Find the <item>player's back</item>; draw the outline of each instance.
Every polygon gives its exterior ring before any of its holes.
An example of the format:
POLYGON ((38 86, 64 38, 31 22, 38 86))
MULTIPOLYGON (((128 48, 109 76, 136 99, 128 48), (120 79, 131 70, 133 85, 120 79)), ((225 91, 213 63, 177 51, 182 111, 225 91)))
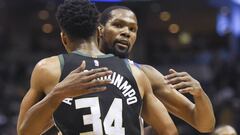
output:
POLYGON ((94 93, 74 98, 66 98, 59 107, 54 114, 55 123, 63 135, 82 135, 86 134, 93 135, 101 135, 105 134, 112 135, 138 135, 142 134, 141 123, 139 119, 141 110, 142 100, 135 80, 132 74, 125 61, 125 60, 117 58, 112 55, 103 55, 96 58, 89 57, 83 55, 78 52, 73 52, 75 53, 61 55, 59 58, 62 66, 62 71, 61 80, 67 76, 71 71, 78 67, 80 63, 84 60, 86 61, 86 70, 89 70, 100 67, 107 67, 113 72, 112 75, 107 76, 99 79, 112 79, 111 84, 107 86, 107 90, 103 92, 94 93))

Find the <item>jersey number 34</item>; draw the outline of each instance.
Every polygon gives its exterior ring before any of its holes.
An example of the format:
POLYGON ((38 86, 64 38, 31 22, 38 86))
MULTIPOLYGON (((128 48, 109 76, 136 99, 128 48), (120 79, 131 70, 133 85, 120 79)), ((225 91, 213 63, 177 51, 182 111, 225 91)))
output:
POLYGON ((104 128, 105 134, 110 135, 125 135, 125 128, 123 127, 122 112, 122 99, 120 98, 115 98, 112 103, 105 118, 102 123, 101 117, 101 113, 100 108, 99 101, 98 97, 90 97, 92 98, 88 98, 76 99, 75 101, 76 109, 86 108, 90 108, 90 112, 92 113, 85 115, 83 115, 83 124, 86 125, 92 124, 93 128, 93 131, 85 132, 84 133, 80 133, 80 135, 103 135, 103 130, 104 128), (103 124, 103 129, 102 127, 103 124))

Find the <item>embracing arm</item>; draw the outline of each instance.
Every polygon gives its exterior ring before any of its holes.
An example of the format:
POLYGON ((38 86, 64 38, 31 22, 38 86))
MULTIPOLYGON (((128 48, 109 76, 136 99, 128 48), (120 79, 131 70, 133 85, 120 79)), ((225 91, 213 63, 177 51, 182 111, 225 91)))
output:
POLYGON ((145 121, 152 126, 159 135, 177 135, 178 133, 177 129, 175 125, 167 111, 167 110, 164 106, 154 95, 149 93, 145 93, 144 95, 142 112, 142 116, 144 120, 145 121))
MULTIPOLYGON (((35 104, 36 104, 43 99, 46 94, 45 90, 47 89, 51 89, 58 81, 59 80, 55 79, 54 74, 57 72, 54 72, 50 74, 47 72, 52 68, 56 69, 55 68, 55 66, 48 67, 48 63, 52 63, 52 65, 58 65, 57 57, 50 57, 52 58, 47 58, 40 61, 35 67, 32 73, 30 85, 30 88, 27 93, 24 97, 21 104, 19 116, 18 118, 17 129, 19 135, 26 134, 28 134, 24 131, 29 131, 28 133, 34 133, 35 130, 34 127, 27 122, 25 121, 30 117, 29 113, 35 104)), ((43 131, 43 130, 48 128, 51 124, 52 123, 51 118, 49 118, 42 127, 43 128, 39 127, 39 130, 43 131)), ((40 113, 39 114, 38 112, 34 114, 37 115, 35 124, 39 124, 37 122, 41 120, 40 113)), ((54 70, 52 71, 56 71, 58 70, 54 70)))
POLYGON ((177 135, 178 133, 177 129, 175 125, 163 104, 155 97, 152 91, 152 89, 149 81, 145 75, 141 70, 135 69, 137 70, 132 70, 136 79, 139 89, 142 92, 143 100, 142 116, 144 120, 145 121, 149 124, 156 130, 159 135, 177 135))
POLYGON ((195 128, 200 132, 208 132, 212 131, 215 125, 215 119, 213 111, 212 105, 208 97, 203 90, 198 82, 189 75, 188 74, 184 74, 184 76, 179 76, 178 78, 179 73, 175 71, 171 70, 170 71, 171 76, 165 76, 166 80, 165 80, 163 75, 153 67, 146 65, 142 65, 141 67, 144 72, 147 76, 150 81, 154 91, 154 94, 159 98, 157 99, 161 100, 168 110, 168 111, 172 113, 176 116, 182 119, 191 125, 195 128), (176 90, 180 90, 183 94, 183 92, 187 92, 193 95, 195 104, 192 103, 192 102, 179 92, 176 90))
POLYGON ((18 130, 18 134, 21 135, 38 135, 42 133, 48 126, 51 121, 53 112, 55 111, 57 107, 60 103, 61 102, 56 96, 49 94, 43 99, 39 102, 31 107, 25 114, 26 115, 24 120, 22 122, 20 126, 19 124, 18 130), (54 98, 55 96, 55 100, 54 98))
POLYGON ((194 123, 198 130, 202 132, 210 132, 214 129, 215 125, 215 118, 211 102, 210 100, 202 88, 199 82, 195 79, 191 77, 188 73, 184 72, 176 72, 175 70, 171 69, 169 70, 169 74, 165 76, 167 83, 172 85, 175 90, 176 88, 179 92, 184 93, 188 93, 192 95, 194 99, 195 104, 193 112, 193 116, 194 123))
POLYGON ((215 126, 215 118, 211 102, 208 97, 202 89, 199 90, 201 91, 198 96, 194 96, 195 107, 194 108, 194 121, 195 125, 200 132, 212 132, 214 130, 215 126))

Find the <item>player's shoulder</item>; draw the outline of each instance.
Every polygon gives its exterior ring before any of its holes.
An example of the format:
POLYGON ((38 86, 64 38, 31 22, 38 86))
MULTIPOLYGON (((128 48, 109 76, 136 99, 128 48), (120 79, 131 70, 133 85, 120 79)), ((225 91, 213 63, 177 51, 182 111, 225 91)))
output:
POLYGON ((157 74, 162 76, 162 73, 160 72, 154 67, 150 65, 145 64, 141 64, 133 61, 133 60, 128 59, 128 60, 130 64, 131 65, 135 67, 136 67, 142 71, 147 75, 152 74, 157 74))
POLYGON ((33 75, 36 75, 37 78, 44 78, 49 79, 54 78, 52 79, 58 78, 61 73, 61 69, 60 62, 58 56, 53 56, 51 57, 45 58, 40 60, 36 65, 33 71, 33 75))
MULTIPOLYGON (((144 64, 137 64, 140 66, 138 66, 140 70, 141 70, 151 83, 152 87, 154 87, 155 88, 161 86, 159 85, 164 83, 164 76, 159 70, 154 67, 150 65, 144 64)), ((136 65, 135 63, 134 65, 136 65)))
MULTIPOLYGON (((45 90, 49 89, 51 85, 52 86, 55 85, 58 81, 61 74, 60 65, 58 58, 58 56, 54 56, 46 58, 40 60, 36 65, 33 70, 31 78, 31 87, 37 90, 45 90)), ((47 93, 46 91, 44 92, 47 93)))
POLYGON ((141 64, 134 61, 130 59, 128 59, 129 64, 135 66, 140 69, 143 70, 156 70, 153 66, 145 64, 141 64))
POLYGON ((147 71, 145 70, 149 71, 153 71, 158 70, 156 68, 150 65, 145 64, 141 64, 141 68, 143 71, 147 71))
POLYGON ((58 65, 59 65, 59 60, 58 56, 52 56, 50 57, 49 57, 42 59, 36 64, 35 69, 42 71, 46 71, 51 70, 54 68, 58 65))
POLYGON ((164 75, 159 71, 159 70, 154 67, 150 65, 144 64, 141 65, 141 70, 148 76, 149 75, 162 76, 164 75))
POLYGON ((128 59, 129 64, 132 72, 135 77, 136 78, 141 79, 145 78, 145 75, 140 66, 140 65, 131 60, 128 59))
POLYGON ((141 64, 138 63, 133 61, 134 60, 129 59, 125 59, 128 61, 129 65, 135 66, 136 67, 140 69, 141 69, 141 64))
POLYGON ((137 83, 138 87, 140 93, 142 98, 143 98, 143 96, 146 91, 146 85, 148 81, 147 81, 148 79, 144 72, 136 65, 137 64, 129 61, 130 69, 131 67, 132 74, 134 77, 137 83))

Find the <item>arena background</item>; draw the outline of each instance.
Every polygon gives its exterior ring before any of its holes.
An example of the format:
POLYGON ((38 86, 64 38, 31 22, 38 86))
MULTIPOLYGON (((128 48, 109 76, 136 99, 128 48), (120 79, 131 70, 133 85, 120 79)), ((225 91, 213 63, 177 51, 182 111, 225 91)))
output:
MULTIPOLYGON (((129 7, 136 13, 139 23, 139 27, 138 38, 134 48, 131 58, 137 62, 149 64, 157 68, 161 73, 166 74, 169 68, 173 68, 179 71, 188 71, 192 76, 200 81, 204 89, 209 96, 213 104, 217 122, 217 126, 221 124, 229 124, 233 126, 240 132, 240 91, 240 65, 239 61, 240 29, 240 0, 160 0, 156 1, 144 0, 127 0, 120 2, 111 2, 107 0, 109 2, 96 2, 100 11, 109 6, 116 5, 124 5, 129 7)), ((29 87, 29 82, 31 73, 34 66, 40 59, 65 52, 60 40, 59 29, 56 23, 55 16, 56 7, 63 0, 0 0, 0 75, 0 135, 16 135, 16 124, 20 103, 22 99, 29 87)), ((198 135, 199 133, 187 124, 177 118, 173 117, 181 135, 198 135)), ((192 97, 186 94, 190 99, 192 97)))

